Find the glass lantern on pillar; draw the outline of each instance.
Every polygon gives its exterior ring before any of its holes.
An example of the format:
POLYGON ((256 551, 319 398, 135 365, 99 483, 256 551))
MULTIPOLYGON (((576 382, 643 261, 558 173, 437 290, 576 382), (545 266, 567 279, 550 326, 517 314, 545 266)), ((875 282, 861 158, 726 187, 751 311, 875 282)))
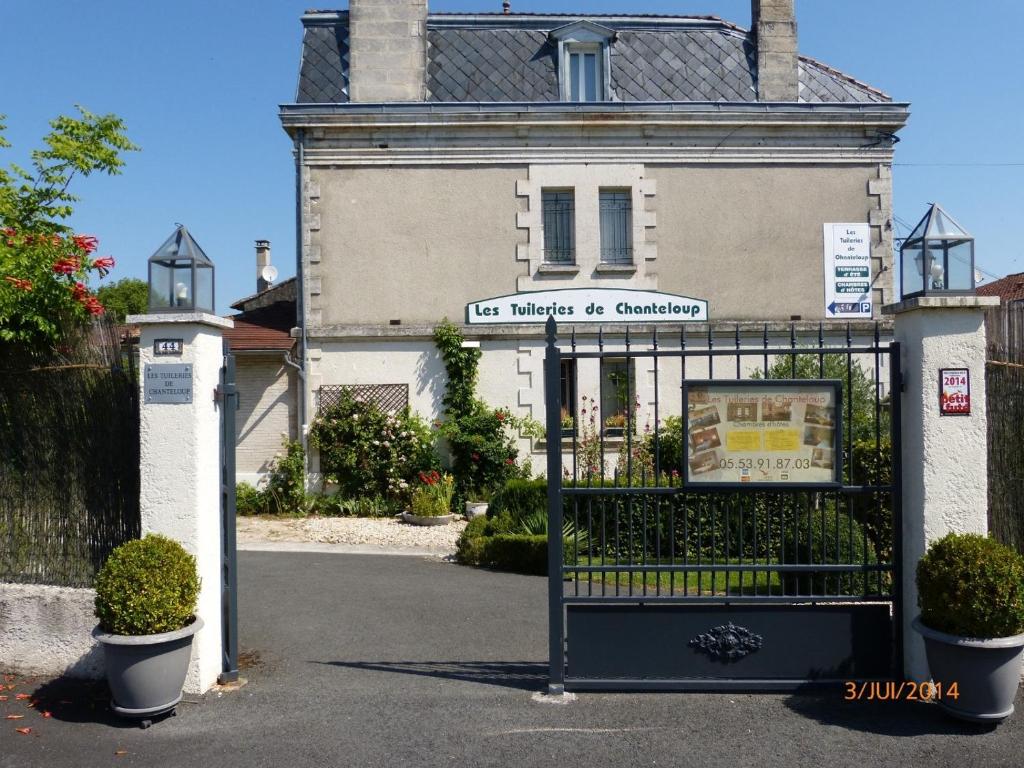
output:
POLYGON ((157 313, 214 312, 214 266, 205 253, 183 225, 178 225, 174 232, 149 259, 149 312, 157 313))
POLYGON ((900 251, 901 281, 901 296, 905 299, 923 296, 946 295, 975 295, 974 238, 956 222, 937 204, 932 204, 929 210, 902 245, 900 251))

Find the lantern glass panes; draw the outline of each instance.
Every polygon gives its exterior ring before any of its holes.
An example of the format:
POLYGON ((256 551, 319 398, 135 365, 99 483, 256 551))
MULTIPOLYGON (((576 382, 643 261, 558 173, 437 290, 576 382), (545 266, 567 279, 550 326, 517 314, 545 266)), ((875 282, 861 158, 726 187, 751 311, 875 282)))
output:
POLYGON ((149 312, 214 312, 214 265, 184 226, 179 225, 175 231, 149 259, 149 312))
POLYGON ((937 204, 933 204, 927 213, 903 244, 900 251, 901 281, 901 294, 903 298, 931 295, 971 295, 975 293, 974 239, 937 204))

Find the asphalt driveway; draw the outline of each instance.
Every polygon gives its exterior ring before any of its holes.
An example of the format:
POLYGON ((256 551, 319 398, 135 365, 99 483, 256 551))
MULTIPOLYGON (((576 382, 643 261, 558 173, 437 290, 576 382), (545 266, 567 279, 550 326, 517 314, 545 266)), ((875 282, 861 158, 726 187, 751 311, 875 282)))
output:
POLYGON ((433 559, 311 553, 244 553, 240 555, 240 627, 249 683, 239 691, 181 704, 179 714, 142 731, 108 715, 102 686, 18 681, 19 690, 31 691, 54 715, 0 724, 0 766, 14 768, 41 766, 369 766, 603 766, 880 765, 1020 766, 1024 752, 1024 700, 1018 699, 1018 717, 993 730, 951 722, 931 704, 844 703, 839 693, 822 696, 703 694, 584 694, 564 705, 536 701, 533 694, 545 688, 546 650, 545 580, 465 568, 433 559), (15 734, 13 725, 30 724, 30 735, 15 734))

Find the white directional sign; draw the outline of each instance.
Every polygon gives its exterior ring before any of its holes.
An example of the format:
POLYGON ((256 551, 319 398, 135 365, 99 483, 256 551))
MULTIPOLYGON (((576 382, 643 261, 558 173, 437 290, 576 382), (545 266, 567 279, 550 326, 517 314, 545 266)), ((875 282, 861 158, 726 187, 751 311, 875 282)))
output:
POLYGON ((865 223, 825 223, 824 228, 824 241, 825 317, 839 319, 872 317, 872 287, 870 244, 870 226, 865 223))
POLYGON ((466 324, 513 324, 544 323, 550 315, 561 323, 670 323, 708 321, 708 306, 705 300, 653 291, 621 289, 581 288, 520 293, 482 300, 468 304, 466 310, 466 324))

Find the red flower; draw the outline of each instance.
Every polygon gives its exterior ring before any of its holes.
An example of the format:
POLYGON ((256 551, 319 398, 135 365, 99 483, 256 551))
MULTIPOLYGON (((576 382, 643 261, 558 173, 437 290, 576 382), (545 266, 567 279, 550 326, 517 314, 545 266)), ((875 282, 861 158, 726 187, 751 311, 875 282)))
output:
POLYGON ((473 461, 479 461, 480 459, 480 455, 475 452, 471 454, 471 457, 473 461))
POLYGON ((495 414, 496 419, 500 422, 503 422, 505 418, 505 414, 501 411, 496 411, 495 414))
POLYGON ((512 458, 508 458, 505 463, 511 466, 515 464, 515 460, 512 458))
POLYGON ((103 306, 95 296, 90 296, 83 302, 82 302, 86 309, 91 315, 98 316, 103 314, 105 310, 103 306))
POLYGON ((82 300, 88 293, 85 285, 81 282, 77 282, 71 287, 72 297, 76 300, 82 300))
POLYGON ((15 236, 16 230, 12 227, 7 227, 2 230, 2 232, 6 237, 10 238, 15 236))
POLYGON ((95 236, 87 235, 74 235, 72 239, 76 247, 88 253, 95 251, 98 245, 98 240, 95 236))
POLYGON ((71 275, 79 269, 80 264, 78 259, 74 257, 67 257, 59 260, 53 265, 53 270, 56 274, 71 275))
POLYGON ((115 263, 113 256, 105 256, 95 260, 91 266, 91 268, 99 271, 101 277, 105 277, 108 273, 115 263))
POLYGON ((32 291, 32 282, 29 280, 21 279, 11 276, 6 276, 5 280, 17 288, 27 291, 32 291))

